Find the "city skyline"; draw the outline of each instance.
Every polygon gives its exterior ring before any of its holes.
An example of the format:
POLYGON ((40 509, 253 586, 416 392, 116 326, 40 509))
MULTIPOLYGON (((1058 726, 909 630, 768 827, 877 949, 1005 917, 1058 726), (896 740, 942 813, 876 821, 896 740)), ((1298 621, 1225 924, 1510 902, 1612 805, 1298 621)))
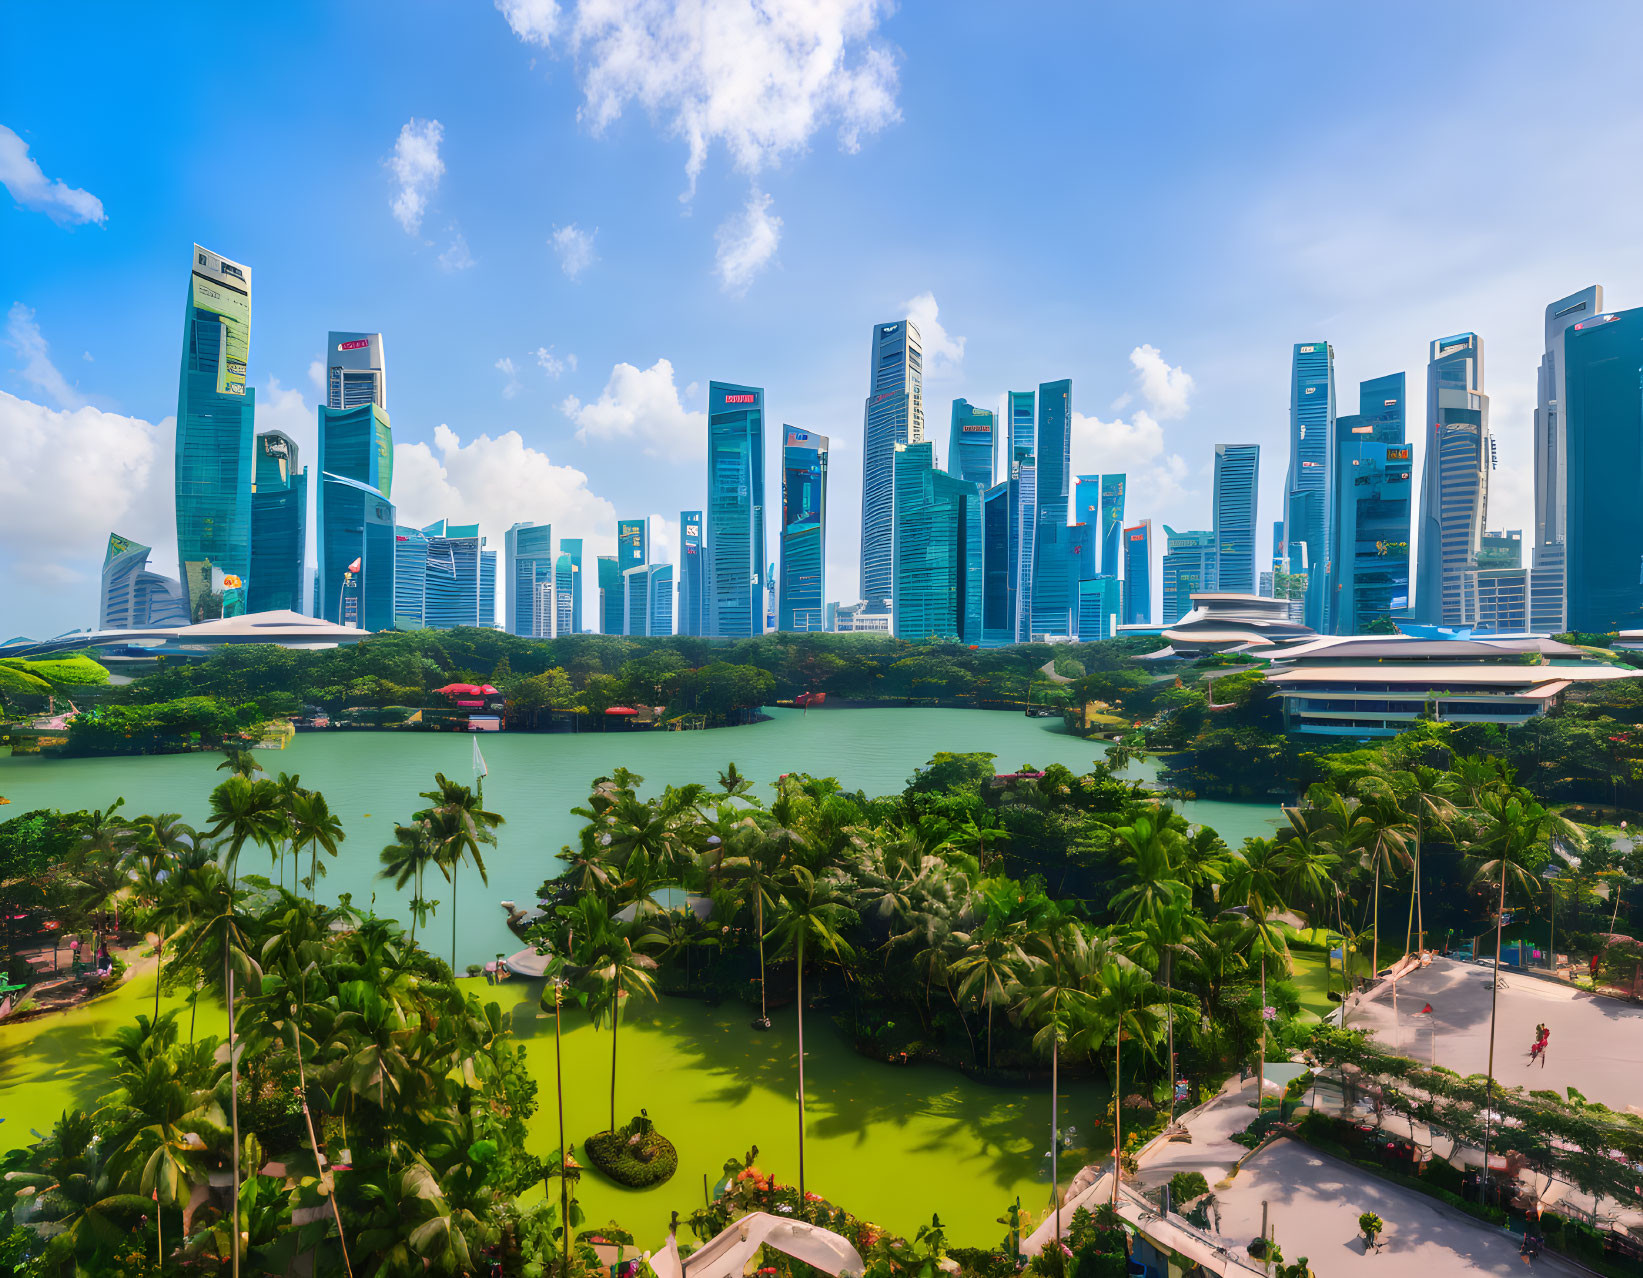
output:
MULTIPOLYGON (((0 535, 0 577, 12 632, 92 624, 103 545, 111 528, 154 548, 152 568, 175 574, 170 465, 178 361, 174 263, 195 240, 254 268, 258 282, 248 364, 258 432, 284 431, 306 460, 317 457, 315 407, 325 401, 322 339, 333 328, 385 331, 395 350, 395 502, 402 525, 479 521, 492 548, 518 519, 588 540, 584 592, 620 513, 653 516, 658 556, 677 562, 678 512, 704 500, 677 477, 701 472, 707 380, 726 376, 768 387, 768 421, 795 421, 833 440, 826 581, 833 600, 857 599, 862 334, 879 316, 911 316, 925 338, 924 430, 946 462, 944 419, 954 398, 994 411, 1008 389, 1066 375, 1075 383, 1071 473, 1128 473, 1128 520, 1208 527, 1215 443, 1264 445, 1258 526, 1281 514, 1286 350, 1316 333, 1335 346, 1338 387, 1399 370, 1416 379, 1433 337, 1474 330, 1488 343, 1491 426, 1501 457, 1490 483, 1489 526, 1533 529, 1533 417, 1547 303, 1601 283, 1612 307, 1643 297, 1639 250, 1622 230, 1636 141, 1623 111, 1568 132, 1543 121, 1510 90, 1543 60, 1578 55, 1592 83, 1624 85, 1615 34, 1639 25, 1624 7, 1597 7, 1548 32, 1514 16, 1425 15, 1430 34, 1467 33, 1465 67, 1396 39, 1389 23, 1335 14, 1299 30, 1289 9, 1239 19, 1211 12, 1177 33, 1180 69, 1161 76, 1144 53, 1163 32, 1158 17, 1046 8, 986 47, 999 58, 1001 92, 967 100, 940 72, 993 37, 982 10, 960 5, 940 28, 876 8, 844 41, 843 66, 861 71, 875 48, 890 59, 878 114, 849 116, 855 80, 802 105, 797 140, 772 143, 716 131, 693 177, 670 100, 653 123, 634 105, 600 130, 576 116, 590 83, 548 34, 523 35, 508 13, 320 13, 278 25, 228 14, 223 36, 259 46, 258 67, 165 77, 129 145, 93 124, 181 55, 183 15, 112 20, 84 43, 85 84, 54 84, 23 56, 44 19, 8 13, 7 95, 0 97, 8 197, 0 203, 0 291, 0 441, 16 460, 0 535), (1438 68, 1471 105, 1472 177, 1482 191, 1518 184, 1529 167, 1552 188, 1602 170, 1605 188, 1575 232, 1559 206, 1488 200, 1471 214, 1465 254, 1418 193, 1446 160, 1416 108, 1362 103, 1344 84, 1371 68, 1389 91, 1427 82, 1438 68), (1066 165, 1066 198, 1044 206, 954 199, 949 184, 915 183, 895 245, 870 233, 887 173, 957 171, 1099 154, 1103 163, 1066 165), (190 110, 192 96, 234 82, 233 95, 342 82, 343 50, 366 27, 380 37, 385 91, 229 121, 190 110), (1261 72, 1312 47, 1337 49, 1345 74, 1308 104, 1308 128, 1276 137, 1256 127, 1280 96, 1261 72), (1087 102, 1032 75, 1026 55, 1052 31, 1112 49, 1115 67, 1087 102), (396 66, 434 47, 451 54, 455 88, 430 94, 396 66), (232 200, 212 180, 212 157, 236 153, 240 128, 256 154, 232 200), (1347 199, 1365 159, 1379 162, 1391 197, 1371 211, 1347 199), (1240 51, 1239 94, 1193 79, 1229 42, 1240 51), (74 478, 83 509, 53 510, 70 476, 56 438, 97 459, 74 478), (1321 213, 1285 212, 1281 191, 1304 169, 1321 213), (1140 199, 1096 202, 1112 171, 1136 174, 1140 199), (639 314, 624 299, 635 287, 659 288, 658 305, 639 314), (501 172, 532 198, 495 199, 501 172), (1229 216, 1198 212, 1208 183, 1229 216), (754 266, 760 218, 775 248, 754 266)), ((779 492, 779 459, 767 455, 765 490, 779 492)), ((1409 432, 1417 475, 1425 440, 1409 432)))

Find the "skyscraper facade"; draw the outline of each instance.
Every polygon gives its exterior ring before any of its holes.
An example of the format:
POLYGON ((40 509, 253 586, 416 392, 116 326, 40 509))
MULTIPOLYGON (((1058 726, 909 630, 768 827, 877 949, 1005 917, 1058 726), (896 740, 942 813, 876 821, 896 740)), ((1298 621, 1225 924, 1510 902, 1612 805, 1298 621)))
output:
POLYGON ((897 445, 894 456, 894 547, 892 615, 895 636, 907 640, 950 639, 977 646, 981 641, 982 596, 982 488, 935 468, 932 442, 897 445))
POLYGON ((1079 642, 1094 642, 1113 637, 1116 623, 1122 613, 1122 585, 1115 577, 1103 575, 1080 580, 1078 634, 1079 642))
POLYGON ((358 625, 371 630, 388 629, 394 625, 395 513, 391 501, 393 450, 388 415, 373 401, 348 409, 319 408, 318 487, 317 519, 319 593, 315 614, 335 623, 358 625))
POLYGON ((1551 303, 1546 309, 1544 354, 1539 369, 1534 431, 1535 467, 1535 518, 1530 585, 1530 627, 1538 632, 1561 633, 1567 630, 1565 554, 1568 519, 1568 502, 1566 390, 1563 353, 1568 330, 1603 313, 1603 287, 1592 286, 1551 303))
POLYGON ((1191 595, 1215 589, 1216 534, 1211 530, 1179 532, 1165 525, 1166 547, 1162 562, 1161 622, 1166 625, 1176 622, 1192 608, 1191 595))
POLYGON ((703 511, 689 510, 680 513, 680 536, 681 548, 677 587, 678 598, 677 634, 689 636, 703 635, 704 580, 705 564, 703 549, 703 511))
POLYGON ((947 471, 957 477, 990 488, 994 483, 996 413, 991 410, 976 408, 963 399, 954 399, 952 406, 947 471))
POLYGON ((1294 345, 1292 359, 1290 422, 1290 464, 1286 483, 1285 538, 1290 574, 1306 574, 1305 624, 1320 631, 1326 629, 1330 476, 1332 472, 1334 427, 1336 412, 1332 346, 1322 340, 1294 345))
POLYGON ((821 631, 824 625, 825 576, 826 500, 829 441, 826 436, 784 425, 781 552, 776 630, 785 631, 821 631))
POLYGON ((1151 619, 1151 520, 1142 520, 1139 524, 1124 529, 1125 569, 1123 588, 1124 610, 1124 625, 1148 625, 1151 619))
POLYGON ((1022 452, 1033 453, 1036 448, 1036 397, 1033 391, 1014 391, 1006 393, 1007 437, 1006 441, 1007 457, 1013 458, 1022 452))
POLYGON ((860 589, 864 600, 874 604, 891 599, 893 571, 893 521, 895 446, 922 441, 925 436, 922 397, 922 343, 917 327, 909 319, 875 325, 873 335, 870 386, 864 409, 864 420, 860 589))
POLYGON ((1260 448, 1255 444, 1219 444, 1215 447, 1213 513, 1214 552, 1213 577, 1207 580, 1203 589, 1252 594, 1256 586, 1257 539, 1256 526, 1260 448))
POLYGON ((1067 530, 1070 504, 1070 473, 1071 381, 1063 380, 1041 384, 1037 393, 1037 527, 1034 557, 1031 631, 1033 635, 1072 635, 1075 626, 1078 572, 1067 530))
POLYGON ((1032 610, 1038 529, 1037 488, 1037 469, 1035 457, 1030 449, 1024 447, 1016 451, 1012 464, 1016 480, 1017 508, 1017 544, 1014 554, 1017 572, 1016 587, 1016 642, 1030 642, 1032 633, 1032 610))
POLYGON ((195 245, 187 296, 175 441, 175 501, 180 577, 188 616, 193 622, 243 611, 245 581, 250 573, 254 412, 254 392, 247 384, 251 305, 251 269, 195 245))
POLYGON ((307 504, 307 470, 299 468, 299 446, 284 432, 270 431, 256 435, 252 516, 252 550, 251 573, 247 588, 247 609, 252 613, 274 610, 302 611, 306 557, 307 504))
MULTIPOLYGON (((748 638, 763 632, 765 535, 763 389, 713 381, 708 388, 708 498, 705 629, 709 636, 719 638, 748 638)), ((869 401, 869 433, 872 437, 873 409, 869 401)))
POLYGON ((1016 634, 1016 585, 1019 566, 1017 559, 1020 544, 1018 480, 1013 476, 987 489, 984 495, 982 510, 982 647, 998 647, 1014 643, 1016 634))
POLYGON ((1602 634, 1643 626, 1643 444, 1643 312, 1642 308, 1596 315, 1569 326, 1564 345, 1566 476, 1565 572, 1569 631, 1602 634))
POLYGON ((486 549, 477 525, 452 525, 439 521, 421 530, 428 538, 425 603, 425 624, 432 629, 453 629, 459 627, 495 627, 495 552, 486 549))
POLYGON ((552 630, 544 634, 537 629, 539 587, 546 586, 551 595, 556 587, 552 526, 528 521, 514 523, 504 535, 503 573, 505 588, 504 629, 511 634, 535 638, 553 638, 552 630))
POLYGON ((99 630, 179 626, 187 624, 181 586, 177 580, 148 570, 147 564, 152 548, 111 532, 107 545, 101 578, 98 625, 99 630))
POLYGON ((648 517, 620 520, 618 524, 617 542, 618 546, 617 557, 623 573, 634 567, 648 565, 650 561, 650 522, 648 517))
POLYGON ((1363 634, 1371 622, 1408 614, 1410 590, 1411 451, 1406 441, 1405 374, 1399 373, 1359 383, 1359 413, 1337 416, 1333 508, 1336 512, 1331 559, 1334 566, 1327 628, 1334 634, 1363 634))
POLYGON ((1117 579, 1121 573, 1122 524, 1124 520, 1126 476, 1122 474, 1110 474, 1101 476, 1101 507, 1100 522, 1101 544, 1101 575, 1117 579))
POLYGON ((394 577, 394 629, 413 630, 425 628, 426 617, 429 536, 424 530, 398 524, 395 529, 394 577))
POLYGON ((1092 529, 1095 543, 1095 564, 1083 575, 1090 576, 1100 575, 1100 565, 1102 533, 1100 494, 1100 477, 1096 475, 1082 475, 1075 478, 1074 489, 1072 523, 1088 525, 1092 529))
POLYGON ((583 543, 582 538, 561 538, 559 544, 561 561, 556 561, 556 604, 560 616, 558 634, 581 634, 583 629, 583 573, 582 569, 583 543))
POLYGON ((327 343, 327 406, 333 409, 351 409, 371 403, 386 413, 387 405, 383 342, 381 333, 330 332, 327 343))
POLYGON ((662 563, 630 568, 623 573, 624 591, 625 633, 632 637, 653 637, 668 636, 674 633, 673 595, 674 591, 674 565, 662 563))
POLYGON ((625 585, 618 557, 612 555, 597 557, 597 583, 599 596, 600 632, 605 635, 622 635, 625 631, 625 585))
POLYGON ((1454 626, 1473 624, 1476 561, 1487 516, 1488 479, 1493 459, 1489 432, 1488 399, 1484 391, 1483 342, 1476 333, 1465 333, 1432 341, 1427 373, 1426 450, 1421 497, 1416 608, 1421 621, 1454 626))

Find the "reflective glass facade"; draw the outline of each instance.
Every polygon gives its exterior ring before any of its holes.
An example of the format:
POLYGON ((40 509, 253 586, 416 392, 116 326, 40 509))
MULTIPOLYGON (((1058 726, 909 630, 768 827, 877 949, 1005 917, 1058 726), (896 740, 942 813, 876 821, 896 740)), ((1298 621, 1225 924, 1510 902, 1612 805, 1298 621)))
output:
POLYGON ((1122 604, 1122 584, 1114 577, 1102 575, 1081 580, 1079 584, 1079 600, 1078 637, 1081 642, 1092 642, 1113 637, 1115 626, 1121 616, 1122 604))
POLYGON ((180 574, 189 620, 196 622, 244 611, 244 583, 250 574, 251 544, 254 392, 247 384, 251 299, 251 269, 195 245, 186 303, 175 442, 174 486, 180 574), (241 584, 225 585, 230 577, 241 584))
POLYGON ((642 566, 649 564, 650 532, 649 517, 618 520, 617 553, 620 568, 624 573, 633 567, 642 566))
POLYGON ((429 537, 423 530, 401 525, 395 527, 394 628, 401 630, 422 629, 425 625, 429 537))
POLYGON ((1019 568, 1017 560, 1020 546, 1018 480, 1011 478, 988 489, 983 498, 982 557, 983 561, 982 610, 982 645, 988 647, 1006 646, 1016 641, 1016 585, 1019 568))
POLYGON ((708 500, 705 628, 709 637, 747 638, 763 632, 765 544, 763 389, 713 381, 708 386, 708 500))
POLYGON ((976 408, 963 399, 955 399, 952 404, 947 469, 953 476, 990 488, 994 481, 994 467, 996 414, 990 410, 976 408))
POLYGON ((1122 528, 1125 510, 1126 475, 1120 474, 1108 474, 1101 477, 1101 505, 1100 524, 1101 546, 1101 575, 1117 579, 1121 573, 1122 528))
POLYGON ((678 598, 677 633, 690 636, 703 635, 703 613, 705 588, 704 525, 702 510, 687 510, 680 513, 680 558, 677 587, 678 598))
POLYGON ((1292 355, 1290 422, 1290 464, 1286 483, 1285 538, 1291 573, 1306 573, 1305 624, 1321 632, 1326 630, 1330 475, 1332 471, 1334 424, 1336 409, 1332 347, 1324 340, 1295 344, 1292 355))
POLYGON ((1336 472, 1332 504, 1336 511, 1329 630, 1339 634, 1363 634, 1371 621, 1407 614, 1410 598, 1411 451, 1406 441, 1405 376, 1401 372, 1359 383, 1359 413, 1336 418, 1336 472))
POLYGON ((386 412, 387 407, 384 352, 382 334, 376 333, 330 332, 327 341, 327 406, 333 409, 349 409, 372 404, 386 412))
POLYGON ((922 343, 917 327, 909 319, 877 324, 873 331, 869 393, 864 408, 864 419, 860 588, 864 601, 889 601, 892 592, 893 554, 891 539, 893 521, 894 455, 895 446, 925 439, 922 397, 922 343))
POLYGON ((1162 595, 1160 621, 1166 625, 1174 623, 1192 609, 1191 594, 1215 589, 1216 534, 1212 531, 1177 532, 1165 524, 1166 546, 1162 562, 1162 595))
POLYGON ((597 557, 597 580, 600 608, 600 633, 607 635, 620 635, 625 633, 625 587, 618 559, 614 555, 597 557))
POLYGON ((826 499, 829 441, 826 436, 784 425, 781 552, 776 629, 783 631, 820 631, 824 628, 825 576, 826 499))
POLYGON ((1484 391, 1483 343, 1476 333, 1464 333, 1431 342, 1427 373, 1426 448, 1421 496, 1418 574, 1415 607, 1422 622, 1456 626, 1475 624, 1470 602, 1475 596, 1474 574, 1487 514, 1488 479, 1493 459, 1489 430, 1488 399, 1484 391))
POLYGON ((1012 462, 1017 483, 1018 515, 1017 524, 1019 542, 1014 553, 1017 566, 1016 597, 1016 628, 1017 642, 1030 642, 1032 630, 1032 607, 1038 534, 1037 483, 1036 461, 1030 450, 1020 449, 1012 462))
POLYGON ((538 586, 555 587, 555 561, 551 525, 523 522, 515 524, 505 532, 503 562, 505 589, 504 629, 509 633, 526 637, 545 638, 552 637, 551 632, 540 632, 536 627, 538 586))
POLYGON ((652 564, 627 569, 623 574, 624 616, 627 636, 650 637, 667 636, 674 633, 673 608, 674 570, 671 564, 652 564))
POLYGON ((1254 444, 1218 444, 1215 449, 1213 510, 1214 554, 1213 576, 1208 580, 1205 589, 1253 594, 1256 586, 1257 541, 1256 524, 1260 448, 1254 444))
POLYGON ((560 634, 580 634, 583 629, 583 542, 581 538, 560 538, 561 559, 568 562, 556 563, 556 602, 561 611, 560 634))
POLYGON ((1008 457, 1013 458, 1021 453, 1034 454, 1036 447, 1036 394, 1032 391, 1013 391, 1006 394, 1007 436, 1006 445, 1008 457))
POLYGON ((1643 308, 1597 315, 1569 327, 1564 346, 1567 411, 1567 510, 1566 545, 1568 626, 1573 631, 1596 634, 1643 627, 1643 445, 1643 308))
POLYGON ((187 625, 180 583, 175 579, 147 570, 147 563, 152 548, 116 534, 110 534, 102 572, 98 624, 99 629, 115 629, 187 625))
POLYGON ((1034 553, 1031 634, 1070 635, 1073 631, 1077 602, 1077 572, 1067 532, 1070 502, 1070 469, 1071 381, 1066 379, 1041 384, 1037 393, 1037 529, 1034 553))
POLYGON ((256 435, 254 476, 255 488, 252 499, 252 570, 247 586, 247 610, 254 613, 275 610, 302 611, 306 557, 307 504, 307 470, 299 468, 299 450, 295 442, 283 432, 271 431, 256 435))
POLYGON ((425 624, 430 628, 439 629, 495 625, 495 552, 487 550, 476 525, 457 526, 440 521, 422 530, 428 537, 426 584, 425 624))
POLYGON ((377 631, 395 627, 395 509, 376 488, 336 474, 322 474, 320 488, 318 615, 331 622, 377 631))
POLYGON ((894 457, 894 560, 893 633, 906 640, 952 639, 969 644, 981 643, 982 581, 982 489, 935 468, 933 444, 926 442, 897 446, 894 457))
POLYGON ((1125 529, 1123 534, 1125 559, 1124 602, 1124 625, 1145 625, 1151 622, 1151 520, 1143 520, 1139 524, 1125 529))

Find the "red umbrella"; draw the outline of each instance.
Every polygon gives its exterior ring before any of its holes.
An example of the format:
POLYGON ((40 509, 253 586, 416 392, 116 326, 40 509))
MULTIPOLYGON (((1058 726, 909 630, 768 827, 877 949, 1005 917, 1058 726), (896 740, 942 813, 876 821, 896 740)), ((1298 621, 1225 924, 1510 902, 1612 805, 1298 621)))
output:
POLYGON ((605 713, 608 716, 633 716, 639 713, 636 709, 624 706, 615 706, 608 709, 605 713))
POLYGON ((453 683, 436 690, 436 693, 444 695, 481 695, 487 690, 477 685, 462 683, 453 683))

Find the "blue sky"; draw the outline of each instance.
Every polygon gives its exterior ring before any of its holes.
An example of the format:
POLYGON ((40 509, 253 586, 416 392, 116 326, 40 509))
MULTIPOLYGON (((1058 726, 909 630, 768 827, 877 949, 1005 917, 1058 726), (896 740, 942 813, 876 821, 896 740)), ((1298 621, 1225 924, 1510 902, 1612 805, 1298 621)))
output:
POLYGON ((1545 302, 1595 281, 1613 310, 1642 303, 1643 85, 1634 67, 1643 14, 1635 5, 1108 5, 876 4, 869 0, 505 0, 501 3, 6 8, 0 28, 0 633, 44 632, 93 623, 100 549, 111 528, 156 546, 155 566, 174 569, 170 455, 188 255, 194 240, 254 268, 251 368, 259 425, 314 439, 315 364, 329 328, 384 332, 402 519, 479 519, 495 545, 514 519, 544 520, 603 549, 622 518, 702 505, 705 387, 714 378, 765 386, 770 416, 832 437, 828 596, 855 598, 862 409, 871 325, 913 311, 926 328, 928 424, 944 454, 949 402, 1073 378, 1076 470, 1130 472, 1130 519, 1207 527, 1213 444, 1260 442, 1264 524, 1280 514, 1291 343, 1329 339, 1347 409, 1360 379, 1405 369, 1420 400, 1428 339, 1471 328, 1483 334, 1499 461, 1489 524, 1523 528, 1531 517, 1530 427, 1545 302))

